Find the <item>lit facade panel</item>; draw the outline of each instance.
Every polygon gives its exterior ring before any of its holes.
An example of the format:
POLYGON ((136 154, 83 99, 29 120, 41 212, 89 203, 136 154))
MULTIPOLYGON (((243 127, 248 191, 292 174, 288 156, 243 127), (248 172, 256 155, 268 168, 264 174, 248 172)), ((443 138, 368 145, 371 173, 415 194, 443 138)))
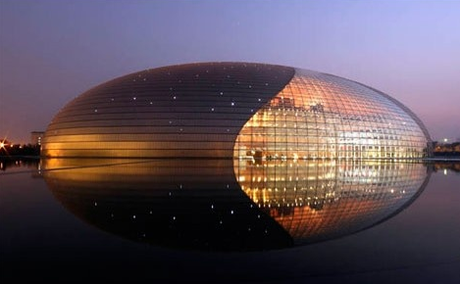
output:
POLYGON ((134 73, 108 82, 92 89, 74 99, 58 113, 48 127, 42 148, 44 156, 86 157, 95 155, 99 157, 206 157, 250 159, 369 158, 420 158, 428 153, 427 145, 430 139, 425 127, 411 111, 388 95, 358 83, 332 75, 280 66, 243 63, 201 63, 166 67, 134 73))
POLYGON ((427 154, 426 149, 429 137, 422 124, 414 119, 414 115, 405 111, 404 106, 381 93, 358 83, 334 76, 310 71, 296 70, 296 74, 286 87, 264 106, 248 121, 240 132, 235 145, 235 156, 250 158, 275 159, 282 158, 286 159, 309 158, 420 158, 427 154))

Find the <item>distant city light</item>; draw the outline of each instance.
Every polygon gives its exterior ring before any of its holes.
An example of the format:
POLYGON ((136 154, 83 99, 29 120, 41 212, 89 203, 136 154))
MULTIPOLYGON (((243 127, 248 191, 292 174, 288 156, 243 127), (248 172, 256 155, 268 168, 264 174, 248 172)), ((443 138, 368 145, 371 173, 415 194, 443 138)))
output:
POLYGON ((8 144, 6 140, 7 139, 6 137, 1 141, 0 142, 0 150, 3 150, 7 155, 8 153, 8 149, 7 151, 6 146, 10 145, 10 147, 14 147, 13 146, 12 142, 11 144, 8 144))
POLYGON ((5 148, 8 144, 6 142, 6 138, 7 140, 6 136, 1 142, 0 140, 0 149, 5 149, 5 148))

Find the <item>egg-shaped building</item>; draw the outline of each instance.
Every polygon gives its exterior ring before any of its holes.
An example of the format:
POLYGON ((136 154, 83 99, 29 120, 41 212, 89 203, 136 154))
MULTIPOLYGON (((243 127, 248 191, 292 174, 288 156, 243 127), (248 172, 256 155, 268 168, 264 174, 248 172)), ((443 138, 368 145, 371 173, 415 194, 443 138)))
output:
POLYGON ((50 157, 127 157, 180 158, 194 157, 207 158, 244 158, 258 160, 328 158, 419 158, 427 155, 430 137, 422 122, 406 107, 386 94, 356 82, 328 74, 282 66, 250 63, 217 62, 179 65, 146 70, 121 77, 102 84, 85 92, 66 105, 54 118, 48 127, 42 145, 42 155, 50 157))

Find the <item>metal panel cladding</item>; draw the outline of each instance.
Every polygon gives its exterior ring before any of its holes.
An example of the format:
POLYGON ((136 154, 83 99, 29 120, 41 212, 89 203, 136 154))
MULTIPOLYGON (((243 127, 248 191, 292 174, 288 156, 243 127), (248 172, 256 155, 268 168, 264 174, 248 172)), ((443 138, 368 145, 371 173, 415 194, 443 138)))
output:
POLYGON ((47 129, 42 148, 43 155, 54 157, 143 157, 176 158, 192 157, 249 159, 253 160, 329 158, 420 158, 428 153, 429 135, 422 123, 410 110, 389 96, 371 88, 350 80, 327 74, 275 65, 248 63, 216 62, 179 65, 147 70, 115 79, 92 89, 74 99, 57 114, 47 129))
POLYGON ((294 74, 294 68, 272 65, 230 62, 225 63, 203 63, 172 66, 143 71, 118 78, 96 87, 82 94, 65 106, 55 117, 48 127, 42 149, 43 155, 54 157, 193 157, 228 158, 232 157, 234 143, 240 130, 253 114, 273 97, 287 84, 294 74))

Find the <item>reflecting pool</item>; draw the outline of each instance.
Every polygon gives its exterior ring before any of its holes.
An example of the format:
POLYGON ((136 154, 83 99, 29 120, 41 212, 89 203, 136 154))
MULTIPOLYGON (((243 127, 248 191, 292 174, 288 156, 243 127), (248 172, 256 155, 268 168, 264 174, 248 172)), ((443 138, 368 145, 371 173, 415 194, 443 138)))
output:
POLYGON ((0 262, 2 283, 33 279, 64 281, 69 275, 78 280, 153 280, 166 283, 188 281, 236 283, 341 283, 345 281, 383 283, 429 283, 457 283, 460 278, 460 177, 458 164, 423 164, 418 162, 370 160, 236 160, 86 159, 42 159, 44 160, 2 162, 0 174, 0 262))

